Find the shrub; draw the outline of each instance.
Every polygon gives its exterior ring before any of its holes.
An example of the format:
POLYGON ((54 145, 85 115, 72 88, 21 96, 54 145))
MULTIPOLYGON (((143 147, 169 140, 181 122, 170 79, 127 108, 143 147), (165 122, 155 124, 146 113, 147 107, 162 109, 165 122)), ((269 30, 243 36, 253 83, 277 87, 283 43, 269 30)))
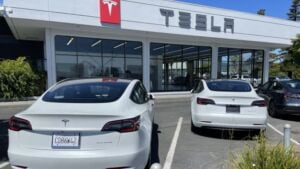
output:
POLYGON ((243 152, 239 154, 234 155, 234 160, 232 161, 232 165, 229 169, 300 169, 300 158, 295 155, 295 152, 293 147, 287 150, 282 145, 272 146, 271 146, 266 143, 266 139, 263 137, 259 137, 258 141, 254 147, 252 146, 247 146, 243 152))
POLYGON ((36 84, 39 80, 39 76, 34 72, 30 65, 26 60, 25 57, 19 57, 18 59, 14 60, 8 60, 0 61, 0 98, 9 99, 17 99, 25 97, 32 96, 39 90, 36 84))

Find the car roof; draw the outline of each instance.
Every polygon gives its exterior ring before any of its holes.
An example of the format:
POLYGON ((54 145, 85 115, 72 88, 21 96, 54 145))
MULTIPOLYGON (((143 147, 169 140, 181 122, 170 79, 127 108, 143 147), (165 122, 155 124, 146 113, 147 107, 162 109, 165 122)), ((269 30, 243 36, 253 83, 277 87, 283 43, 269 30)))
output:
POLYGON ((244 80, 240 80, 228 79, 215 79, 213 80, 204 80, 207 82, 241 82, 248 83, 248 82, 244 80))
POLYGON ((102 78, 84 78, 74 79, 68 78, 70 79, 65 79, 57 83, 58 84, 62 84, 66 85, 66 84, 70 85, 75 84, 90 83, 103 82, 109 82, 124 83, 128 83, 128 84, 132 82, 134 80, 126 79, 111 77, 104 77, 102 78))
POLYGON ((300 80, 296 79, 292 79, 288 80, 274 80, 275 83, 275 81, 280 83, 291 82, 300 82, 300 80))

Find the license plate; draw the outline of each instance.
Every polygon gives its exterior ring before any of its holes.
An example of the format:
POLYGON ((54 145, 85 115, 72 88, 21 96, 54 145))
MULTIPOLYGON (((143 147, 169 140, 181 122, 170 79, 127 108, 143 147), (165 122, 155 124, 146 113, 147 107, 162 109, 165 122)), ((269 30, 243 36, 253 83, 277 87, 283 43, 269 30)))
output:
POLYGON ((229 105, 227 106, 226 107, 226 112, 229 113, 240 113, 240 106, 233 106, 229 105))
POLYGON ((78 133, 55 133, 53 134, 52 143, 52 148, 57 149, 75 149, 80 147, 80 134, 78 133))

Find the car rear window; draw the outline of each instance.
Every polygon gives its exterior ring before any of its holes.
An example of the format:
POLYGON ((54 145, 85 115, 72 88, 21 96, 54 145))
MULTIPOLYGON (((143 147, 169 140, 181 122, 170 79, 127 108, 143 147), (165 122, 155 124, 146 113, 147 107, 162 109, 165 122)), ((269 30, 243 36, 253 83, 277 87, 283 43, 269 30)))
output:
POLYGON ((285 86, 287 86, 289 88, 293 89, 300 90, 300 81, 296 80, 298 81, 295 80, 293 81, 291 81, 283 82, 285 86))
POLYGON ((213 91, 224 92, 250 92, 252 90, 251 86, 247 83, 243 82, 229 81, 210 81, 212 82, 207 82, 207 85, 209 89, 213 91))
POLYGON ((128 83, 105 82, 100 82, 96 83, 97 82, 93 83, 72 84, 68 85, 59 85, 55 88, 50 91, 47 92, 43 98, 44 101, 48 102, 71 103, 103 103, 112 102, 117 100, 121 97, 128 85, 128 83))

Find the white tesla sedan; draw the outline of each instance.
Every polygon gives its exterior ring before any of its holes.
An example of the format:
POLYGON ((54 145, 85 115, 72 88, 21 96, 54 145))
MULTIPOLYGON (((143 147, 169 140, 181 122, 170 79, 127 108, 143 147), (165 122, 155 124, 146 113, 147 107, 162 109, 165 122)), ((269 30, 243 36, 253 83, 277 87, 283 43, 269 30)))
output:
POLYGON ((124 80, 107 78, 99 79, 92 79, 69 80, 58 83, 52 87, 29 108, 11 118, 9 124, 9 146, 8 153, 11 166, 16 169, 126 169, 144 169, 150 156, 151 148, 151 137, 153 118, 152 107, 153 103, 142 83, 137 80, 124 80))
POLYGON ((194 131, 199 127, 205 127, 235 129, 250 129, 263 130, 266 128, 267 114, 267 107, 266 103, 264 99, 258 96, 254 89, 249 82, 238 80, 211 80, 207 81, 201 80, 195 87, 192 92, 191 110, 192 124, 192 130, 194 131))

